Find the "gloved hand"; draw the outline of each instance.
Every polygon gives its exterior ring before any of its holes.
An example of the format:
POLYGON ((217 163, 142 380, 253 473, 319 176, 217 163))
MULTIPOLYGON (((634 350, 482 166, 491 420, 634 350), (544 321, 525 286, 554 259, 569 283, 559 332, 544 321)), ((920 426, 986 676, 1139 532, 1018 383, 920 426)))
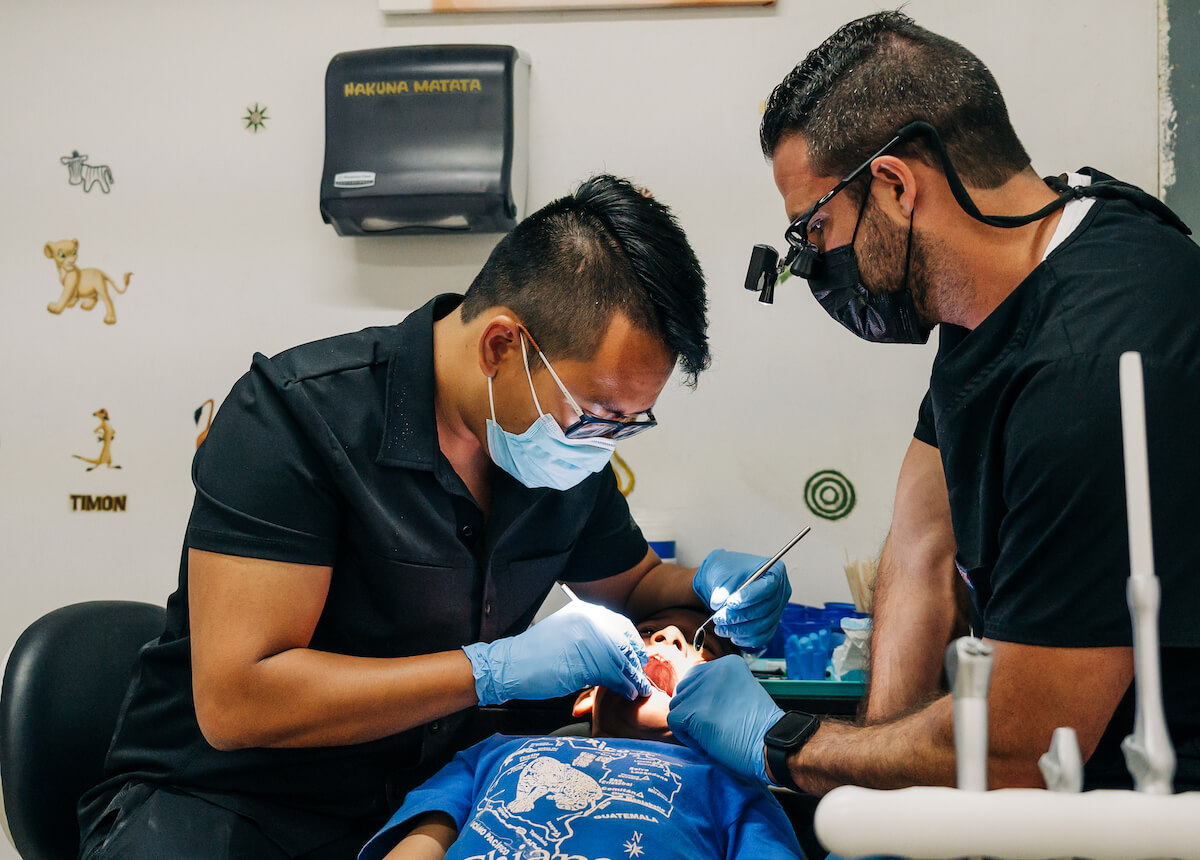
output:
MULTIPOLYGON (((712 627, 717 634, 730 639, 740 647, 757 648, 766 645, 772 637, 792 592, 784 563, 778 561, 761 577, 734 597, 716 617, 712 627)), ((714 611, 768 558, 755 555, 717 549, 706 557, 693 578, 693 590, 714 611)))
POLYGON ((480 705, 498 704, 511 699, 539 700, 565 695, 591 685, 601 685, 632 699, 650 694, 651 684, 643 669, 648 659, 641 637, 628 618, 599 605, 575 600, 521 634, 488 643, 474 643, 463 648, 471 662, 480 705))
POLYGON ((691 748, 706 753, 731 770, 764 783, 770 782, 766 768, 764 746, 766 733, 784 714, 753 676, 741 655, 728 655, 717 660, 693 666, 678 684, 670 703, 668 725, 676 738, 691 748))

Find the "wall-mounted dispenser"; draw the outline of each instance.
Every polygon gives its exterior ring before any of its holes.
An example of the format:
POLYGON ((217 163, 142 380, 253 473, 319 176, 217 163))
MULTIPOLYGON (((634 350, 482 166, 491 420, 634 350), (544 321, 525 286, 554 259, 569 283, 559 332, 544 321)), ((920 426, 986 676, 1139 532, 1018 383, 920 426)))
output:
POLYGON ((321 217, 343 236, 460 232, 507 232, 523 217, 526 202, 529 59, 512 47, 496 45, 440 45, 395 47, 340 53, 330 61, 326 75, 326 148, 320 195, 321 217))

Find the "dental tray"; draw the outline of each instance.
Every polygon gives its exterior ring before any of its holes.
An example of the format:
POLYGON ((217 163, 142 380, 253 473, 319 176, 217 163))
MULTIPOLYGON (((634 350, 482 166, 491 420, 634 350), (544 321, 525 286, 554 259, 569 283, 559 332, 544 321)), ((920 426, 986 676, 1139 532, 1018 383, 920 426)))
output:
POLYGON ((857 681, 810 680, 759 679, 760 684, 773 698, 784 697, 799 697, 860 699, 866 692, 865 682, 857 681))

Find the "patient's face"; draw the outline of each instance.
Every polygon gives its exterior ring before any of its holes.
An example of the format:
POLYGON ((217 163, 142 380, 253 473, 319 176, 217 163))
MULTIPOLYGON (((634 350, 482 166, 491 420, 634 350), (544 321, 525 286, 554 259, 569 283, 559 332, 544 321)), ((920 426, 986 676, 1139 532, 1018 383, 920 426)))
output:
POLYGON ((708 617, 697 611, 677 606, 643 620, 637 627, 643 638, 649 657, 645 670, 653 685, 651 696, 631 701, 603 687, 583 693, 575 707, 576 716, 591 715, 593 736, 668 739, 672 736, 666 724, 670 700, 678 682, 693 665, 732 653, 733 648, 707 630, 705 646, 699 653, 691 645, 697 627, 708 617))

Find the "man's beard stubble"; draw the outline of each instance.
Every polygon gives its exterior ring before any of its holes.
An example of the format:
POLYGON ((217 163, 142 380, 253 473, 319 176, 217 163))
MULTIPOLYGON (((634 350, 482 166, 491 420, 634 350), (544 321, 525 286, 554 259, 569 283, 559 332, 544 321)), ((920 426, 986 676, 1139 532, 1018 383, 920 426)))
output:
POLYGON ((910 225, 899 226, 883 215, 869 197, 855 244, 855 251, 861 282, 873 294, 896 292, 907 286, 912 295, 921 325, 928 330, 938 323, 954 317, 954 311, 963 293, 959 286, 962 279, 955 274, 959 267, 945 243, 912 227, 910 248, 910 225))

